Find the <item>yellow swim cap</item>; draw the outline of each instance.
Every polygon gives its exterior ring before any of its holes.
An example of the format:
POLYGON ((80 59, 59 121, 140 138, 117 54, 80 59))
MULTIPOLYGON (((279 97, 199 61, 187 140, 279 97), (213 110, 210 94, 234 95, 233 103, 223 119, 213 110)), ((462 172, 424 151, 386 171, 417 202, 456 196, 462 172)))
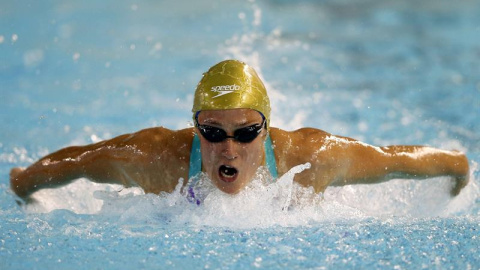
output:
POLYGON ((198 111, 207 110, 220 110, 246 108, 256 110, 263 114, 267 121, 267 127, 269 126, 270 116, 270 102, 264 85, 253 68, 237 60, 227 60, 219 63, 210 68, 203 76, 196 89, 192 111, 195 115, 198 111))

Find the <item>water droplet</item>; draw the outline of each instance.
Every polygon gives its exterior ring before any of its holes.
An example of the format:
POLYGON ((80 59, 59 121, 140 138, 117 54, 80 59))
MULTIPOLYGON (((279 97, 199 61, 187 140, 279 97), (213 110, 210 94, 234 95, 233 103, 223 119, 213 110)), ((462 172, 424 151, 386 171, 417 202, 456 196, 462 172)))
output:
POLYGON ((78 61, 78 60, 80 57, 80 53, 76 52, 75 52, 72 57, 72 58, 74 61, 78 61))

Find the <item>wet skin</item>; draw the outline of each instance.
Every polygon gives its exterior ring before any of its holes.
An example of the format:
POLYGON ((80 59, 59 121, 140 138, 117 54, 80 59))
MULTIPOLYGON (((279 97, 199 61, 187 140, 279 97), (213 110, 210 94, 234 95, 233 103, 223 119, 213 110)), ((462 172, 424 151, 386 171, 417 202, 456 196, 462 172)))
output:
MULTIPOLYGON (((424 179, 429 177, 448 176, 453 179, 451 194, 456 196, 468 182, 469 174, 469 164, 465 155, 457 151, 448 151, 422 146, 398 146, 376 147, 350 138, 333 135, 319 129, 305 128, 293 131, 287 131, 271 127, 268 131, 271 136, 279 177, 298 164, 311 163, 311 168, 295 175, 294 181, 306 187, 313 187, 316 192, 322 192, 329 186, 378 183, 392 179, 424 179)), ((195 127, 174 131, 159 126, 124 135, 90 145, 68 147, 48 155, 26 168, 13 168, 10 173, 11 188, 19 197, 26 198, 37 190, 65 185, 76 179, 83 177, 99 183, 114 183, 126 186, 141 186, 147 193, 172 192, 180 179, 188 178, 190 153, 194 132, 200 133, 195 127)), ((268 130, 262 130, 259 136, 251 143, 240 143, 232 139, 217 143, 208 142, 199 134, 202 153, 203 169, 219 189, 227 193, 234 194, 240 191, 251 181, 258 167, 264 163, 264 142, 268 130)), ((198 116, 199 123, 224 129, 231 137, 236 129, 263 122, 259 112, 248 109, 231 109, 233 110, 203 111, 198 116)))
MULTIPOLYGON (((264 161, 264 142, 267 133, 266 129, 262 129, 260 135, 251 142, 247 143, 242 143, 230 138, 220 142, 214 143, 210 142, 203 137, 197 129, 196 131, 200 138, 203 168, 216 187, 225 192, 233 194, 238 192, 246 186, 254 176, 257 169, 264 161)), ((248 109, 240 109, 236 110, 212 111, 203 111, 198 116, 199 125, 207 125, 223 129, 227 132, 227 135, 232 136, 235 130, 241 128, 257 124, 261 124, 263 119, 258 112, 248 109)))

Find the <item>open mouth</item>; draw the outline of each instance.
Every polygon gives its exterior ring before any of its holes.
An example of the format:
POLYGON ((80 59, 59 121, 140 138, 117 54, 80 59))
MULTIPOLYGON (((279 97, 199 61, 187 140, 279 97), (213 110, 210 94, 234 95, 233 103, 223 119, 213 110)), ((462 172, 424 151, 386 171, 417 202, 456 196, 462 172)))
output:
POLYGON ((235 181, 238 175, 238 171, 236 168, 229 166, 225 165, 221 165, 219 169, 219 176, 222 181, 227 182, 231 182, 235 181))

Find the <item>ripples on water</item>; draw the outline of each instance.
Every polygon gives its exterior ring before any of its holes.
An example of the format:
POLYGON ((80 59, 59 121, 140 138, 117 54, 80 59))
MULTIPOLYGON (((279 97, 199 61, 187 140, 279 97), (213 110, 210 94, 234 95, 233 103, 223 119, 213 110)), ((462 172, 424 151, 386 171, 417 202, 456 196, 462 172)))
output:
MULTIPOLYGON (((323 194, 315 194, 311 188, 304 188, 292 183, 294 172, 271 184, 267 172, 259 170, 255 179, 246 189, 235 196, 227 195, 214 188, 204 175, 196 189, 204 199, 200 206, 189 202, 179 185, 172 194, 145 194, 138 188, 125 189, 115 185, 100 185, 80 180, 64 188, 40 191, 34 195, 39 202, 25 207, 26 216, 18 214, 18 210, 10 209, 2 214, 11 221, 5 225, 11 232, 3 234, 2 244, 13 248, 9 252, 15 258, 26 250, 44 266, 73 265, 106 268, 119 265, 134 266, 190 267, 193 263, 201 268, 300 267, 366 267, 371 264, 381 268, 399 265, 420 265, 427 268, 434 266, 442 267, 473 266, 479 261, 475 258, 478 245, 478 213, 475 209, 479 192, 477 185, 469 185, 458 198, 452 199, 448 195, 450 179, 440 178, 421 181, 399 180, 377 185, 330 188, 323 194), (451 258, 452 254, 460 255, 463 259, 451 258), (13 223, 18 227, 14 229, 8 226, 13 223)), ((308 168, 306 163, 295 168, 297 173, 308 168)))
POLYGON ((161 217, 160 222, 186 224, 193 226, 209 226, 239 228, 259 228, 279 226, 302 226, 334 220, 400 217, 409 218, 435 217, 439 216, 452 217, 456 215, 477 214, 475 209, 476 201, 480 192, 476 183, 470 184, 462 191, 462 195, 452 199, 449 194, 451 180, 446 177, 435 178, 421 181, 409 180, 394 180, 387 183, 372 185, 363 185, 328 188, 325 193, 316 194, 312 188, 305 188, 293 182, 294 175, 309 168, 308 163, 293 168, 274 183, 270 183, 268 174, 260 168, 257 176, 245 190, 235 195, 226 194, 215 188, 205 174, 195 187, 196 199, 200 198, 202 202, 199 206, 189 201, 180 183, 172 194, 164 193, 158 195, 146 194, 139 188, 123 188, 117 185, 99 185, 83 180, 59 189, 38 191, 34 196, 37 202, 26 206, 25 211, 32 213, 48 212, 60 208, 68 209, 76 213, 93 214, 124 220, 146 221, 156 217, 161 217))
POLYGON ((0 185, 0 269, 91 268, 192 268, 291 268, 413 268, 474 269, 479 267, 479 169, 480 151, 478 45, 479 5, 474 1, 440 2, 346 1, 220 1, 214 4, 195 1, 188 5, 115 2, 110 3, 7 1, 0 15, 0 41, 1 119, 0 146, 0 170, 3 180, 0 185), (305 126, 312 126, 374 144, 423 144, 466 151, 471 161, 471 182, 457 198, 449 198, 450 180, 444 177, 422 181, 396 180, 380 184, 328 188, 323 195, 293 184, 291 175, 270 186, 261 172, 248 188, 236 196, 229 196, 211 188, 207 179, 203 181, 204 202, 200 207, 189 203, 180 189, 171 194, 144 194, 141 189, 95 184, 82 179, 60 189, 39 191, 34 196, 39 202, 18 208, 8 186, 8 170, 14 166, 26 166, 45 154, 67 145, 89 143, 159 124, 174 129, 189 126, 193 89, 205 68, 225 58, 240 58, 258 69, 268 88, 272 101, 272 125, 289 130, 305 126))

